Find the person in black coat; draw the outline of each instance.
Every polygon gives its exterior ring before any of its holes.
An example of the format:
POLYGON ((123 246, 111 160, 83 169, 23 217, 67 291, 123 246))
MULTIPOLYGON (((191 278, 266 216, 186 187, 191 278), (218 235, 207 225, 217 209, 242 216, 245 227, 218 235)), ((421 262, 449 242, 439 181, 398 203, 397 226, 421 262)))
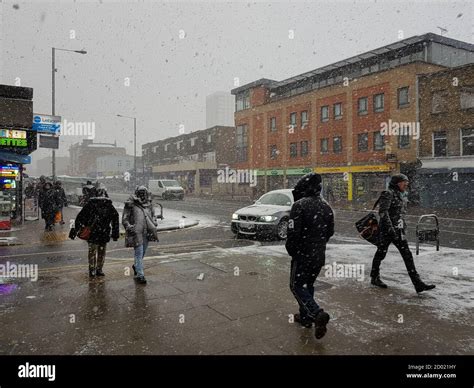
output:
MULTIPOLYGON (((92 189, 91 196, 76 218, 74 228, 77 233, 84 227, 89 227, 91 231, 89 239, 87 240, 89 248, 88 256, 89 264, 89 277, 100 276, 104 276, 103 268, 106 252, 106 245, 110 240, 111 236, 115 242, 119 237, 119 214, 113 205, 111 200, 104 189, 92 189)), ((73 233, 71 238, 75 238, 75 233, 73 233)))
POLYGON ((387 285, 380 279, 380 265, 387 253, 390 244, 393 243, 400 253, 403 259, 409 275, 417 293, 435 288, 435 285, 428 285, 423 282, 416 270, 412 254, 409 247, 406 237, 406 223, 404 217, 407 211, 407 200, 406 191, 408 187, 409 181, 406 175, 402 174, 397 174, 392 177, 387 190, 383 191, 378 201, 379 205, 380 225, 380 239, 377 250, 373 259, 371 274, 371 284, 383 288, 387 288, 387 285))
POLYGON ((291 265, 290 288, 299 305, 299 314, 294 314, 294 319, 303 326, 309 328, 315 323, 315 335, 318 340, 326 334, 326 326, 330 317, 317 303, 314 298, 314 283, 322 268, 325 264, 325 256, 326 244, 334 233, 334 215, 330 206, 321 196, 321 175, 314 173, 306 174, 298 183, 293 191, 294 203, 291 209, 286 246, 287 251, 292 258, 291 265))
POLYGON ((41 210, 42 217, 45 221, 45 230, 51 231, 54 229, 55 217, 56 213, 59 211, 60 201, 56 190, 54 190, 50 182, 46 182, 43 187, 39 194, 39 203, 41 210))
POLYGON ((61 214, 61 219, 60 224, 63 225, 65 224, 63 213, 63 208, 68 206, 67 198, 65 192, 64 188, 62 186, 62 182, 58 180, 54 183, 54 188, 57 192, 58 197, 59 201, 59 210, 61 214))

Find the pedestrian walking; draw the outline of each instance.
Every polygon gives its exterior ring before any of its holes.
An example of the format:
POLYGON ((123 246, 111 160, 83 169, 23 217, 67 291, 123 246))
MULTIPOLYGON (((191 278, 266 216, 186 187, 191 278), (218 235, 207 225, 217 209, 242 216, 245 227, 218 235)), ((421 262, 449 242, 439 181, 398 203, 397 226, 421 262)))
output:
POLYGON ((64 188, 62 186, 62 182, 59 180, 57 180, 54 185, 54 189, 57 191, 59 202, 59 210, 61 219, 59 224, 64 225, 65 223, 63 213, 63 208, 68 206, 68 203, 64 188))
POLYGON ((91 196, 88 201, 78 214, 75 221, 74 231, 69 237, 74 238, 76 234, 84 233, 84 229, 87 229, 89 276, 92 278, 96 276, 105 276, 103 269, 106 253, 106 246, 110 239, 117 241, 119 237, 119 217, 118 213, 104 189, 93 189, 90 193, 91 196))
POLYGON ((318 340, 325 335, 330 317, 328 313, 323 310, 314 299, 314 283, 322 268, 325 264, 325 258, 326 244, 334 233, 334 216, 331 207, 321 196, 321 175, 314 173, 306 174, 298 183, 293 190, 294 202, 291 209, 286 246, 287 251, 292 258, 291 263, 290 288, 299 305, 299 314, 294 315, 295 321, 304 327, 311 328, 315 323, 315 336, 318 340))
POLYGON ((150 192, 145 186, 140 186, 135 190, 135 194, 131 196, 127 202, 125 202, 122 223, 126 231, 125 243, 126 247, 134 247, 134 264, 132 267, 134 271, 134 277, 137 282, 141 284, 146 284, 146 279, 144 274, 143 261, 148 245, 149 241, 158 241, 157 228, 154 211, 152 204, 150 192))
POLYGON ((39 203, 41 210, 42 217, 45 221, 45 230, 50 231, 54 230, 55 217, 57 212, 59 211, 60 202, 57 191, 53 189, 52 185, 49 181, 43 184, 43 188, 40 192, 39 197, 39 203))
POLYGON ((380 267, 381 263, 385 258, 390 244, 393 243, 400 253, 404 261, 408 273, 417 293, 433 289, 436 285, 429 285, 424 283, 417 272, 411 251, 408 244, 406 236, 406 222, 404 218, 407 211, 407 190, 409 181, 406 175, 402 174, 398 174, 391 177, 388 189, 383 191, 378 201, 379 207, 380 223, 380 238, 375 255, 373 259, 371 273, 371 284, 381 288, 387 288, 387 285, 380 279, 380 267))

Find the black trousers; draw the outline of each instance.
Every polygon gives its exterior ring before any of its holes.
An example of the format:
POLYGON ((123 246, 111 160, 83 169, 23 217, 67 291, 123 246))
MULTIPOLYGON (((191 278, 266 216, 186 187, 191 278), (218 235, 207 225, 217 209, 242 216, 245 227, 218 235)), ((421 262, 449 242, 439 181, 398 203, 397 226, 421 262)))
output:
POLYGON ((391 243, 393 243, 400 253, 402 257, 409 275, 413 283, 415 283, 420 280, 417 272, 414 261, 413 256, 409 248, 408 243, 406 239, 402 240, 401 238, 395 239, 391 239, 387 238, 379 244, 376 252, 374 256, 372 264, 371 277, 375 277, 379 276, 380 270, 380 266, 381 262, 385 259, 388 249, 391 243))
POLYGON ((320 310, 322 310, 314 298, 314 283, 322 268, 325 264, 325 246, 324 249, 320 249, 314 257, 293 257, 291 263, 290 285, 290 289, 295 297, 299 305, 299 311, 301 319, 304 320, 313 321, 320 310))

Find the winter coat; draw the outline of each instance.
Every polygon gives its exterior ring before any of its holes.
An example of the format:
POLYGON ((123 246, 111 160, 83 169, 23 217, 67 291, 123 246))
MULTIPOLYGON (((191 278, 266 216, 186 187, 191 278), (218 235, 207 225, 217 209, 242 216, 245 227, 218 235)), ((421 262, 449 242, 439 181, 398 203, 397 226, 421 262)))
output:
POLYGON ((294 258, 305 258, 309 259, 316 258, 318 251, 325 248, 327 242, 334 233, 334 215, 332 210, 328 203, 321 197, 319 192, 315 192, 308 196, 305 196, 294 203, 291 209, 286 246, 287 252, 294 258))
POLYGON ((154 210, 151 201, 143 204, 139 200, 136 196, 132 195, 125 203, 122 219, 122 223, 126 231, 125 243, 126 247, 136 247, 142 245, 145 240, 152 241, 158 241, 154 233, 152 233, 150 229, 154 226, 156 229, 154 210), (154 223, 150 226, 150 221, 154 223))
POLYGON ((57 191, 51 188, 52 189, 43 189, 40 193, 39 202, 43 218, 53 217, 60 208, 60 200, 57 191))
POLYGON ((104 197, 92 197, 82 209, 77 216, 75 222, 75 229, 78 233, 83 227, 87 226, 91 228, 91 233, 88 242, 90 243, 103 245, 109 242, 111 237, 116 241, 119 237, 119 215, 112 203, 111 199, 104 197))
POLYGON ((379 199, 380 231, 381 235, 383 241, 387 241, 398 237, 399 232, 406 233, 406 223, 404 217, 407 211, 407 197, 399 190, 397 185, 390 184, 387 190, 383 191, 379 199))
POLYGON ((67 199, 64 188, 60 187, 56 187, 55 190, 57 191, 59 200, 60 202, 60 208, 62 208, 68 205, 67 199))

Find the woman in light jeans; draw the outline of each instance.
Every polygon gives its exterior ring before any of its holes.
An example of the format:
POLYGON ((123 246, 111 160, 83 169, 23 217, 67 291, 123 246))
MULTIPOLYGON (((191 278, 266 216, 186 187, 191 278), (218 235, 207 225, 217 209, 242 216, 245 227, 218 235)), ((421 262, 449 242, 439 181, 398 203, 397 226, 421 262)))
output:
POLYGON ((125 204, 122 220, 126 233, 125 242, 126 247, 134 247, 134 264, 132 267, 134 271, 134 277, 137 282, 141 284, 146 284, 143 265, 143 259, 150 241, 158 241, 154 211, 151 200, 151 196, 148 190, 145 186, 139 186, 134 193, 125 204))

